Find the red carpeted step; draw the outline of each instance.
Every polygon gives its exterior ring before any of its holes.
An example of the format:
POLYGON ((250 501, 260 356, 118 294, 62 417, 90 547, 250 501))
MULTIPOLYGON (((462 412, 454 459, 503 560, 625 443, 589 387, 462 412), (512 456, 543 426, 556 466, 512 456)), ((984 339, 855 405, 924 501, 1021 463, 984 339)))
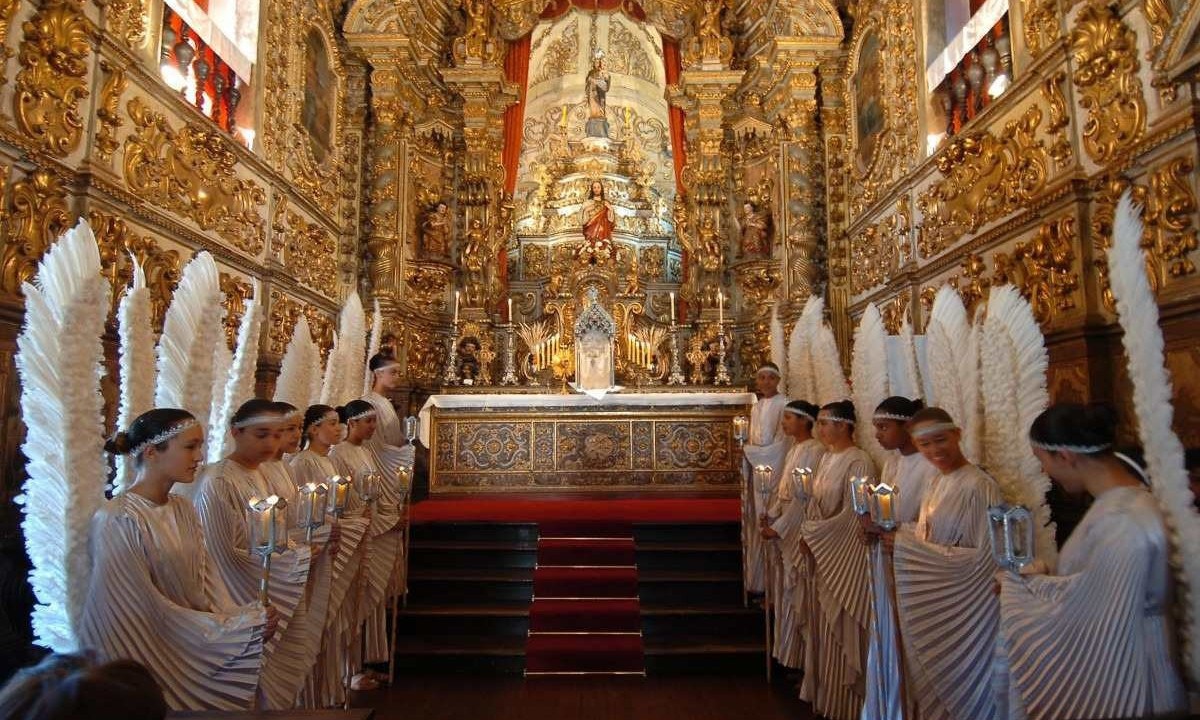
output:
POLYGON ((636 567, 567 567, 541 566, 534 571, 534 598, 632 598, 637 596, 638 584, 636 567))
POLYGON ((543 599, 534 602, 530 608, 530 632, 639 632, 641 628, 640 603, 635 599, 603 599, 569 600, 543 599))
POLYGON ((636 554, 633 538, 539 538, 537 561, 539 565, 562 566, 604 566, 630 566, 636 564, 636 554))
POLYGON ((526 673, 557 672, 644 672, 643 642, 640 634, 595 635, 577 634, 530 634, 526 646, 526 673))

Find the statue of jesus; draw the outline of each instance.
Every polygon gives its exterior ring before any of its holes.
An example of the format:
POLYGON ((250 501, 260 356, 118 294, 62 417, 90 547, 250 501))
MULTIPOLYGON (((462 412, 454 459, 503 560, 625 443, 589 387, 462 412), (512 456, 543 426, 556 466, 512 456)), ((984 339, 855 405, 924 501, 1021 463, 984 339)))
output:
POLYGON ((580 259, 592 265, 604 264, 613 258, 612 236, 615 223, 615 212, 606 199, 604 186, 598 179, 591 183, 588 199, 584 202, 580 212, 584 242, 579 252, 580 259))

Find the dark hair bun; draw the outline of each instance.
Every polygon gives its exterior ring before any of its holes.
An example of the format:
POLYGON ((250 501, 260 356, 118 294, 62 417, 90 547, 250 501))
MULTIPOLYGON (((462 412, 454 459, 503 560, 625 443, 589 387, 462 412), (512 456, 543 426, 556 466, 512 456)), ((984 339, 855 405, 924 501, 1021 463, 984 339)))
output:
POLYGON ((1107 452, 1116 440, 1116 414, 1110 406, 1099 404, 1086 405, 1071 403, 1058 403, 1042 412, 1031 425, 1029 435, 1034 442, 1050 445, 1060 445, 1103 448, 1100 452, 1107 452))
POLYGON ((125 455, 131 452, 133 447, 129 434, 124 431, 119 431, 105 441, 104 447, 105 451, 114 455, 125 455))

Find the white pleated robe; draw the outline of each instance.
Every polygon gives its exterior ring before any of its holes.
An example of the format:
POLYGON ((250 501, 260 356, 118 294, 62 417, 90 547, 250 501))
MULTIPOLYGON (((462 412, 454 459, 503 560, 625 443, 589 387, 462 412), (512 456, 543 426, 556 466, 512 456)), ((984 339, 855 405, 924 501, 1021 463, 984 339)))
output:
POLYGON ((257 602, 235 603, 217 576, 204 545, 200 523, 190 502, 172 494, 165 505, 158 505, 137 493, 125 492, 106 503, 93 518, 90 539, 93 566, 88 596, 79 630, 82 645, 96 650, 104 661, 127 658, 139 661, 154 675, 171 710, 245 710, 253 707, 258 690, 266 612, 257 602))
POLYGON ((767 508, 761 499, 760 488, 755 487, 753 466, 766 465, 778 470, 791 441, 783 431, 780 419, 789 400, 782 394, 776 394, 770 398, 760 399, 752 406, 748 439, 743 447, 743 481, 741 489, 744 587, 750 592, 763 592, 765 588, 765 567, 759 521, 759 517, 766 513, 767 508))
MULTIPOLYGON (((869 569, 867 550, 860 540, 858 520, 851 506, 849 478, 856 476, 874 476, 874 463, 865 451, 853 446, 839 452, 826 452, 818 463, 808 517, 801 527, 801 533, 813 556, 815 611, 817 640, 815 688, 814 708, 818 713, 835 720, 858 720, 864 701, 864 671, 870 612, 869 569)), ((810 674, 806 667, 806 682, 810 674)))
POLYGON ((1186 694, 1172 656, 1171 595, 1168 536, 1159 510, 1151 494, 1141 487, 1118 487, 1099 495, 1059 554, 1057 575, 1002 575, 1000 630, 1008 663, 1008 677, 1017 693, 1008 694, 1023 706, 1009 708, 1010 718, 1027 716, 1034 720, 1158 716, 1186 709, 1186 694))
POLYGON ((768 510, 768 524, 780 537, 767 543, 777 561, 772 573, 772 596, 775 602, 775 641, 773 647, 774 658, 787 668, 803 668, 803 650, 809 628, 808 617, 809 610, 804 601, 806 595, 796 593, 802 577, 807 575, 808 568, 801 546, 800 527, 805 518, 805 499, 798 494, 797 483, 792 474, 794 469, 805 468, 816 469, 825 447, 814 437, 792 446, 785 459, 768 510))
MULTIPOLYGON (((260 469, 249 470, 229 458, 204 467, 194 501, 204 532, 205 542, 217 572, 236 602, 247 603, 258 599, 262 573, 261 557, 250 554, 245 512, 251 497, 264 498, 274 493, 271 481, 260 469)), ((310 573, 314 564, 309 545, 290 544, 287 550, 272 556, 269 589, 270 601, 280 615, 276 635, 268 645, 261 682, 264 709, 289 709, 295 706, 320 646, 314 646, 308 603, 310 573)), ((316 620, 323 624, 324 616, 316 620)))
MULTIPOLYGON (((868 650, 866 696, 861 720, 900 720, 905 717, 901 688, 901 667, 898 630, 895 619, 895 610, 892 599, 894 591, 890 566, 878 542, 870 547, 872 582, 872 615, 868 650)), ((919 519, 920 508, 929 485, 939 472, 918 451, 909 455, 891 453, 880 476, 880 481, 898 489, 895 508, 897 521, 902 525, 913 523, 919 519)))
MULTIPOLYGON (((340 519, 327 514, 325 529, 337 524, 340 534, 337 553, 332 559, 332 574, 327 612, 320 653, 306 691, 312 705, 320 707, 331 707, 344 704, 346 681, 344 675, 347 664, 347 648, 357 609, 348 601, 358 575, 365 550, 363 541, 366 535, 369 522, 365 517, 344 515, 340 519)), ((294 479, 298 487, 307 483, 323 483, 339 473, 331 460, 309 449, 305 449, 290 458, 288 462, 294 479)))
POLYGON ((998 603, 993 591, 995 567, 988 537, 987 508, 1000 502, 1001 496, 995 481, 978 467, 969 464, 947 475, 938 475, 929 486, 916 524, 901 527, 895 538, 894 570, 897 611, 906 663, 906 685, 910 697, 915 698, 922 720, 990 719, 999 717, 999 707, 991 678, 998 620, 998 603))
POLYGON ((355 627, 365 622, 363 660, 367 663, 388 662, 387 602, 401 573, 400 552, 402 535, 400 497, 397 476, 384 470, 374 453, 366 446, 343 442, 332 448, 329 458, 340 473, 358 478, 364 471, 379 472, 383 477, 378 498, 371 513, 363 564, 356 596, 350 600, 360 610, 355 627))

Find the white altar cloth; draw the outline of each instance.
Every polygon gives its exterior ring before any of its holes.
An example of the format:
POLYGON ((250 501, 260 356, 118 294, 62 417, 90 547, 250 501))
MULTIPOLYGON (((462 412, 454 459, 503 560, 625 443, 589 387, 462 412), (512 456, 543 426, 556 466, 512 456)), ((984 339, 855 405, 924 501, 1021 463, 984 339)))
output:
POLYGON ((522 408, 589 408, 602 409, 628 407, 646 407, 752 405, 756 402, 756 394, 748 392, 689 392, 635 393, 620 392, 607 394, 600 400, 585 394, 562 394, 550 393, 528 394, 521 393, 477 394, 443 394, 430 396, 419 413, 419 440, 424 447, 430 447, 431 415, 433 408, 482 410, 522 408))

